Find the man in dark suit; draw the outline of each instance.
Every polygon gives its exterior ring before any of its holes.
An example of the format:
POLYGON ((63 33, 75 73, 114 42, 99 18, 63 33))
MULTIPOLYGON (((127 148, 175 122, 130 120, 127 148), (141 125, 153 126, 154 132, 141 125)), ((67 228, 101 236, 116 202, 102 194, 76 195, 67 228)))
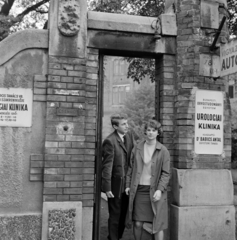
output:
POLYGON ((121 238, 123 234, 125 226, 125 220, 127 211, 128 203, 128 197, 125 192, 125 178, 127 171, 129 163, 131 152, 134 145, 133 135, 128 131, 127 115, 123 114, 114 114, 111 118, 111 125, 116 130, 112 133, 104 140, 102 148, 102 191, 105 192, 108 199, 108 206, 109 212, 108 229, 109 233, 108 238, 110 240, 117 240, 121 238))

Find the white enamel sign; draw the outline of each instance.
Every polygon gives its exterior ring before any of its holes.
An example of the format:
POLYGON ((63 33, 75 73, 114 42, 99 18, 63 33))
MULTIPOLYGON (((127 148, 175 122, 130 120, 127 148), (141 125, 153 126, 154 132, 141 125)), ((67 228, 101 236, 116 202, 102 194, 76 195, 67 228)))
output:
POLYGON ((224 102, 223 93, 217 91, 199 90, 196 92, 195 111, 195 154, 216 154, 220 155, 223 151, 223 106, 224 102))
POLYGON ((31 127, 32 125, 32 112, 33 94, 32 89, 16 88, 0 88, 0 126, 21 127, 31 127))
POLYGON ((233 40, 227 44, 221 45, 220 50, 220 59, 221 69, 220 76, 225 76, 237 72, 237 40, 233 40))

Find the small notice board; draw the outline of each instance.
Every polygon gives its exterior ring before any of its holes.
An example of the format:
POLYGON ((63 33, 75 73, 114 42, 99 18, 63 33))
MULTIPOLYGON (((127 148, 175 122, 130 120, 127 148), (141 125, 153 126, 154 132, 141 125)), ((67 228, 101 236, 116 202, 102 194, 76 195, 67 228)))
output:
POLYGON ((195 154, 216 154, 220 155, 223 151, 223 120, 224 116, 223 115, 224 109, 223 107, 224 103, 223 92, 204 90, 197 90, 196 94, 195 107, 195 139, 194 143, 195 147, 195 154))
POLYGON ((237 72, 237 40, 235 39, 228 43, 224 44, 221 45, 220 50, 220 55, 221 69, 220 76, 226 76, 237 72))
POLYGON ((0 126, 21 127, 31 127, 32 125, 32 114, 33 94, 32 89, 18 88, 0 88, 0 126))

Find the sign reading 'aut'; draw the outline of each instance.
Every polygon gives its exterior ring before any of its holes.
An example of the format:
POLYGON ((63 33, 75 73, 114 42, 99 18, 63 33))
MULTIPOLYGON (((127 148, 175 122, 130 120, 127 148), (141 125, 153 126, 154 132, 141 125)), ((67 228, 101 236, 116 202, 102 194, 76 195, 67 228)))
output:
POLYGON ((216 154, 220 155, 223 151, 223 93, 217 91, 199 90, 196 92, 195 113, 195 154, 216 154))
POLYGON ((32 123, 32 110, 33 96, 32 89, 16 88, 0 88, 0 126, 22 127, 31 127, 32 123))
POLYGON ((224 45, 221 45, 220 52, 220 56, 221 70, 220 75, 223 76, 224 76, 237 72, 237 41, 235 40, 232 41, 224 45))

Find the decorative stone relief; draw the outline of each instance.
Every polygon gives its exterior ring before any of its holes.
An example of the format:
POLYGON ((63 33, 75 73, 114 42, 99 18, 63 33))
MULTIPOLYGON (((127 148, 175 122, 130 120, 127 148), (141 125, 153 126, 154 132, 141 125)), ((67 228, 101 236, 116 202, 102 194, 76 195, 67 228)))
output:
POLYGON ((67 202, 43 202, 43 210, 42 231, 41 240, 82 240, 82 202, 74 202, 71 201, 67 202))
POLYGON ((48 220, 48 240, 55 240, 60 239, 71 240, 75 240, 75 234, 76 230, 75 225, 76 209, 70 209, 66 210, 58 209, 52 209, 54 210, 49 210, 48 215, 49 213, 48 220))
POLYGON ((77 34, 79 32, 80 28, 80 6, 78 1, 76 0, 60 0, 59 3, 58 25, 58 27, 61 33, 66 36, 73 36, 77 34))

